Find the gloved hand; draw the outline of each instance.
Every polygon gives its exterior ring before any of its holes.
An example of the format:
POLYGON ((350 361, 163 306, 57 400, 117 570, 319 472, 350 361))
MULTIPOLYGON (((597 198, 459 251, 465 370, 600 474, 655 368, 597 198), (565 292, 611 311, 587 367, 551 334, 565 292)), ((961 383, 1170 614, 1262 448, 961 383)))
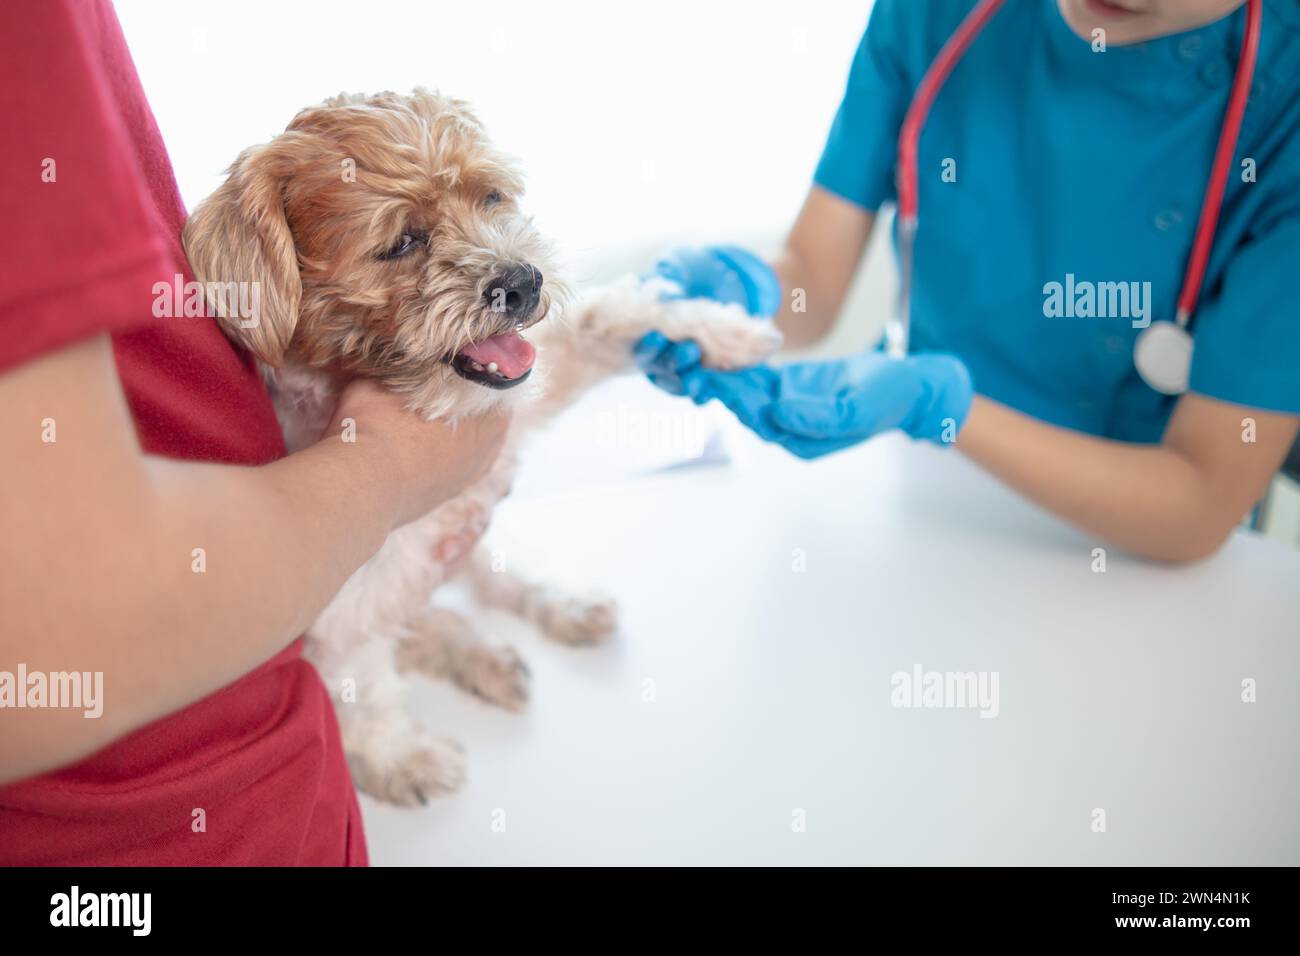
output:
POLYGON ((682 288, 682 298, 708 298, 719 302, 741 304, 751 315, 769 317, 779 312, 781 301, 780 281, 771 267, 750 252, 735 246, 713 246, 674 250, 660 259, 645 277, 665 278, 682 288))
POLYGON ((699 405, 718 398, 753 432, 807 460, 847 448, 895 427, 914 437, 944 444, 954 441, 969 412, 974 392, 969 372, 958 358, 944 354, 923 354, 896 360, 874 351, 841 360, 793 363, 774 368, 764 365, 733 372, 710 371, 699 364, 699 348, 692 342, 675 343, 653 332, 637 344, 637 359, 652 381, 669 391, 690 396, 699 405))

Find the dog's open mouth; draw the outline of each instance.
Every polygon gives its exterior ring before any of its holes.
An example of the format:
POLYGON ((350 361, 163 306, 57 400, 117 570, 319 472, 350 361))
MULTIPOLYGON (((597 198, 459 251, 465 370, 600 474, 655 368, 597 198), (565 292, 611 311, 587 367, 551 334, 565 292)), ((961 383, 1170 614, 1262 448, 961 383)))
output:
POLYGON ((452 367, 460 376, 470 381, 495 389, 506 389, 514 387, 526 380, 531 373, 535 358, 535 348, 517 332, 509 332, 494 336, 461 349, 451 360, 452 367))

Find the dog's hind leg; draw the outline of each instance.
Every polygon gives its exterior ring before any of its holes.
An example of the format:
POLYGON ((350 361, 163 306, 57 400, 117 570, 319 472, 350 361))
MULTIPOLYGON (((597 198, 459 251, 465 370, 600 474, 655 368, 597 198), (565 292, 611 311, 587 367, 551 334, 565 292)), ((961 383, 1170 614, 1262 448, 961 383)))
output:
POLYGON ((551 585, 529 581, 509 571, 494 569, 487 553, 480 547, 467 570, 473 592, 481 605, 503 609, 520 617, 554 640, 568 644, 590 644, 604 641, 614 633, 617 623, 617 606, 613 600, 601 594, 576 595, 551 585))
POLYGON ((306 649, 334 700, 343 746, 357 788, 380 800, 407 806, 422 804, 436 794, 457 789, 464 780, 464 754, 456 741, 430 734, 418 725, 407 713, 403 681, 396 667, 393 642, 385 638, 363 637, 355 640, 309 641, 306 649))
POLYGON ((471 621, 458 612, 444 608, 432 607, 422 611, 399 642, 396 662, 401 671, 415 671, 431 677, 448 678, 460 687, 485 700, 513 711, 521 710, 529 695, 529 671, 519 655, 510 647, 491 643, 485 640, 471 621))

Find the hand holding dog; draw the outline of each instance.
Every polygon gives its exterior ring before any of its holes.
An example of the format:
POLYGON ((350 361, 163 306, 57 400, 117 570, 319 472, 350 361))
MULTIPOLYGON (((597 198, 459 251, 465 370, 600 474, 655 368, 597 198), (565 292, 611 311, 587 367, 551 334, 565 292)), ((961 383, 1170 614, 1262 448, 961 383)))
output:
POLYGON ((346 428, 353 428, 358 449, 382 462, 383 494, 392 495, 393 528, 412 522, 465 490, 485 475, 501 452, 512 417, 505 411, 464 418, 454 425, 441 421, 430 422, 407 408, 403 397, 368 380, 356 380, 343 390, 325 440, 339 441, 346 428))

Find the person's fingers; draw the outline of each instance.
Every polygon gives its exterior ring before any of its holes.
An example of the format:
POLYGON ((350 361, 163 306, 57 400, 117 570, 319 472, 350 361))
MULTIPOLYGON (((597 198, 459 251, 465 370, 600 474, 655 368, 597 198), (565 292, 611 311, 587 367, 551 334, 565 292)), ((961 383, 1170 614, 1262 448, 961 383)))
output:
POLYGON ((806 438, 818 439, 842 435, 847 424, 857 413, 850 403, 835 399, 790 398, 778 400, 770 408, 770 419, 776 427, 786 432, 806 438))
POLYGON ((845 387, 829 394, 789 394, 772 404, 771 415, 773 423, 784 430, 811 438, 865 438, 885 430, 901 426, 909 420, 926 394, 926 385, 907 362, 881 358, 864 366, 865 372, 852 387, 845 387))
POLYGON ((638 364, 647 374, 663 377, 679 376, 686 370, 699 364, 702 354, 699 345, 691 340, 676 342, 668 339, 659 331, 652 331, 645 334, 634 347, 633 354, 638 364))
POLYGON ((779 400, 771 405, 770 416, 773 424, 782 430, 813 439, 862 439, 904 424, 914 412, 918 399, 917 390, 874 390, 840 393, 832 399, 815 399, 798 397, 779 400))
POLYGON ((681 381, 676 375, 661 375, 654 373, 647 373, 648 380, 655 386, 660 389, 673 395, 685 395, 681 381))
MULTIPOLYGON (((763 416, 773 396, 773 378, 768 368, 762 366, 738 372, 707 372, 700 393, 721 401, 736 417, 740 422, 762 437, 767 438, 769 430, 763 416)), ((705 399, 697 396, 696 401, 702 403, 705 399)))
POLYGON ((667 349, 670 343, 668 339, 660 331, 649 331, 633 346, 633 356, 638 365, 644 370, 648 371, 658 367, 662 355, 667 349))
POLYGON ((654 360, 641 364, 652 384, 675 395, 691 394, 685 382, 688 378, 698 371, 702 370, 699 364, 701 355, 698 345, 692 341, 677 343, 669 343, 654 360))
POLYGON ((742 304, 751 315, 758 317, 771 317, 781 310, 782 292, 779 278, 769 265, 747 250, 737 246, 725 245, 716 247, 715 254, 736 276, 744 290, 744 300, 742 304))
POLYGON ((674 376, 680 388, 679 393, 690 397, 698 404, 703 404, 716 396, 716 373, 697 365, 687 369, 679 376, 674 376))
POLYGON ((680 342, 676 342, 671 345, 667 356, 667 360, 671 368, 679 375, 688 370, 699 365, 702 359, 702 352, 699 345, 693 340, 686 340, 680 342))

